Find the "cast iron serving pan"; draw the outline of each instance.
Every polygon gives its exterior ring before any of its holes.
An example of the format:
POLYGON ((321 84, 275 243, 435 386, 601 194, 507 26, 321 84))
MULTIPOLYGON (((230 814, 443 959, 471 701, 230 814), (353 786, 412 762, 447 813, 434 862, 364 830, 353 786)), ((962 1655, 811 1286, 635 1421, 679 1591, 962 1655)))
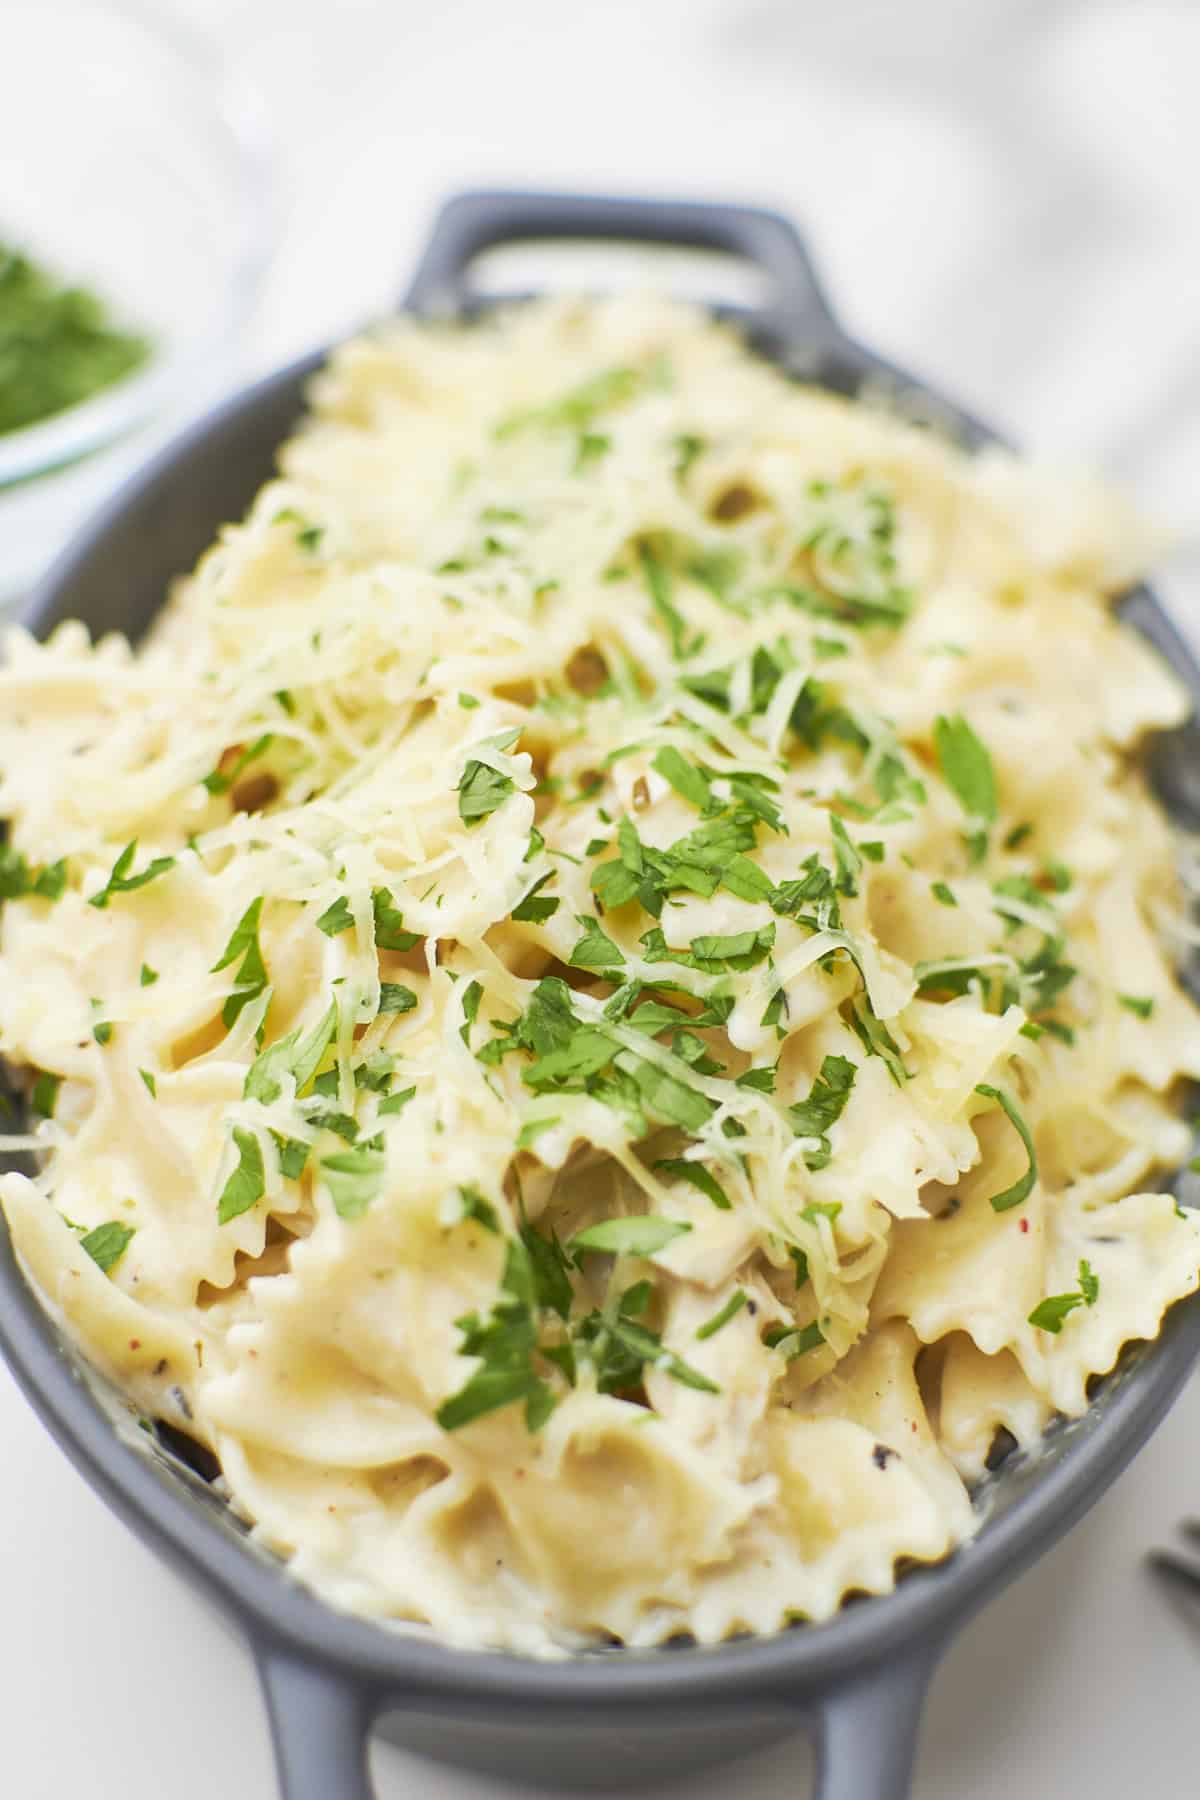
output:
MULTIPOLYGON (((548 1664, 499 1653, 461 1652, 329 1609, 252 1542, 212 1489, 213 1460, 173 1434, 141 1432, 64 1341, 23 1280, 6 1232, 0 1230, 0 1345, 29 1399, 90 1482, 143 1540, 211 1599, 252 1646, 266 1691, 284 1800, 370 1800, 364 1747, 371 1722, 386 1710, 393 1735, 428 1754, 556 1790, 678 1776, 802 1727, 817 1735, 819 1800, 903 1800, 909 1793, 921 1700, 932 1669, 953 1635, 991 1594, 1036 1560, 1105 1490, 1165 1414, 1200 1351, 1200 1296, 1174 1307, 1158 1342, 1130 1349, 1084 1419, 1054 1431, 1037 1457, 1008 1457, 988 1479, 979 1500, 987 1518, 977 1539, 940 1565, 907 1573, 892 1596, 852 1600, 833 1621, 706 1649, 680 1644, 649 1653, 604 1649, 548 1664)), ((467 278, 472 259, 489 247, 518 240, 628 240, 725 252, 765 272, 771 297, 761 309, 736 315, 756 345, 785 369, 845 394, 883 386, 975 448, 996 435, 847 337, 829 311, 801 240, 783 217, 759 209, 705 204, 479 191, 454 197, 441 212, 405 304, 417 316, 452 316, 478 309, 467 278)), ((66 618, 81 617, 95 632, 143 633, 173 577, 188 569, 224 522, 242 515, 302 410, 305 385, 323 359, 313 354, 229 401, 158 456, 70 546, 36 593, 28 622, 42 636, 66 618)), ((1194 723, 1159 741, 1153 769, 1167 807, 1192 827, 1200 820, 1200 745, 1194 723)), ((1200 699, 1200 672, 1152 596, 1140 589, 1125 601, 1126 617, 1155 643, 1200 699)))

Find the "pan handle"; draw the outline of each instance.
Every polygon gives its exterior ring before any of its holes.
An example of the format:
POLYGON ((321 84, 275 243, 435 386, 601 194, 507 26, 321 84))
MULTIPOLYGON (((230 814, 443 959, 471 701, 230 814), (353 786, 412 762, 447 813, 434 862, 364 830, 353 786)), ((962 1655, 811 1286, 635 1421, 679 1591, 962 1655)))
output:
POLYGON ((894 1663, 873 1666, 832 1691, 819 1703, 817 1734, 818 1770, 814 1800, 909 1800, 921 1713, 928 1683, 943 1645, 903 1649, 894 1663))
POLYGON ((766 315, 786 324, 793 339, 819 344, 845 341, 827 302, 803 239, 785 216, 767 209, 725 203, 478 189, 453 196, 442 206, 406 297, 406 308, 426 316, 454 316, 467 298, 466 271, 474 256, 495 245, 533 239, 611 240, 703 249, 739 256, 764 269, 772 279, 774 294, 766 315))
POLYGON ((331 1669, 271 1646, 256 1649, 257 1663, 266 1698, 282 1800, 373 1800, 367 1769, 367 1738, 376 1708, 374 1697, 331 1669))

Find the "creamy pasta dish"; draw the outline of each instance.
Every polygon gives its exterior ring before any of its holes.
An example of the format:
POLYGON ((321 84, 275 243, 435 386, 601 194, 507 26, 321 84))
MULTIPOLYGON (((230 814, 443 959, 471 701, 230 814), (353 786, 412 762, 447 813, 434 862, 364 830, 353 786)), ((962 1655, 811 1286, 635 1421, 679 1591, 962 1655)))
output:
POLYGON ((599 1640, 646 1646, 684 1632, 703 1642, 832 1614, 848 1591, 886 1592, 903 1563, 941 1558, 974 1530, 972 1495, 996 1446, 1029 1446, 1199 1281, 1200 1219, 1155 1188, 1190 1152, 1177 1086, 1200 1073, 1200 1022, 1172 971, 1182 907, 1172 836, 1139 771, 1139 746, 1189 711, 1177 679, 1107 605, 1143 558, 1143 534, 1108 497, 1046 481, 999 452, 971 458, 925 428, 790 382, 704 314, 664 299, 534 302, 469 326, 397 322, 336 352, 272 481, 178 587, 144 645, 61 626, 45 644, 14 631, 0 678, 0 1051, 28 1084, 33 1174, 3 1176, 0 1196, 22 1260, 48 1305, 140 1410, 206 1446, 255 1536, 332 1603, 468 1644, 547 1654, 599 1640))

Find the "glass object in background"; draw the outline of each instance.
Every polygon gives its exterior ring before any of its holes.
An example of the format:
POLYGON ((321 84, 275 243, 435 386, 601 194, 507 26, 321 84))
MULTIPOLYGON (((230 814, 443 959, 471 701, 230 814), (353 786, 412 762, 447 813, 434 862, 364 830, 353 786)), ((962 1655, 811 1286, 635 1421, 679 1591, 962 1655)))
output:
POLYGON ((0 244, 26 253, 61 281, 95 290, 120 327, 146 335, 152 352, 136 370, 77 405, 22 429, 0 433, 0 606, 12 611, 79 521, 146 453, 153 438, 229 383, 236 370, 238 348, 259 294, 274 240, 270 164, 256 103, 216 55, 158 9, 104 0, 5 0, 0 19, 6 80, 0 115, 0 244))

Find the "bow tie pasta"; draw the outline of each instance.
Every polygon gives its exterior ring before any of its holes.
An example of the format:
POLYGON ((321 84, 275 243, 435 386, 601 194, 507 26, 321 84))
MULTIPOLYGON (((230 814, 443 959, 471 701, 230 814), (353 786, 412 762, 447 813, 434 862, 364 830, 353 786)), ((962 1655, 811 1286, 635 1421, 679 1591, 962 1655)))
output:
POLYGON ((660 300, 535 302, 467 327, 395 322, 335 353, 273 480, 174 591, 146 643, 13 633, 0 679, 0 1050, 27 1081, 36 1171, 2 1177, 0 1196, 28 1272, 87 1353, 145 1413, 204 1444, 253 1530, 335 1605, 431 1628, 445 1640, 549 1654, 608 1635, 637 1646, 829 1616, 849 1590, 888 1591, 901 1561, 941 1558, 975 1529, 971 1495, 1000 1439, 1027 1448, 1199 1279, 1200 1222, 1154 1187, 1189 1154, 1176 1089, 1200 1073, 1200 1020, 1175 978, 1170 934, 1186 921, 1173 841, 1136 760, 1144 738, 1186 717, 1180 684, 1107 604, 1146 554, 1141 532, 1109 498, 1048 483, 999 453, 970 458, 925 429, 792 383, 701 313, 660 300))

